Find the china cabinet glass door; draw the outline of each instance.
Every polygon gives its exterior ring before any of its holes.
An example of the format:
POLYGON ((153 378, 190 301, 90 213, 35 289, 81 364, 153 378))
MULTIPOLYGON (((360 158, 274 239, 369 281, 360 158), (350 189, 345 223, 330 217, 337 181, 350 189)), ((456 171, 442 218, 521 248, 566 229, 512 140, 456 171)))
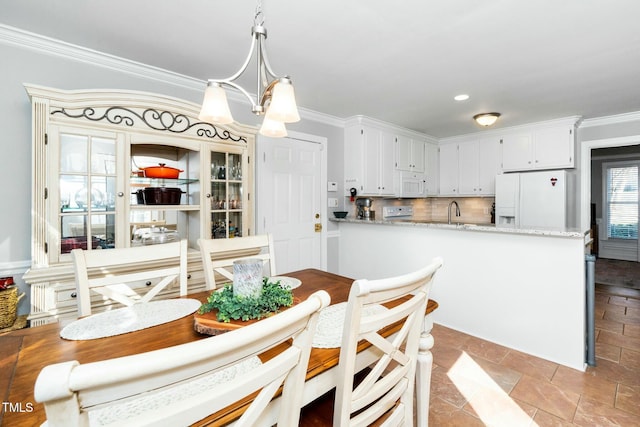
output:
POLYGON ((246 155, 242 152, 232 152, 212 151, 211 156, 211 191, 209 195, 211 202, 211 238, 225 238, 242 237, 246 232, 244 209, 246 204, 243 178, 246 173, 246 155))
POLYGON ((55 241, 48 244, 55 246, 55 254, 63 257, 74 249, 78 248, 87 250, 115 248, 116 244, 116 236, 119 232, 116 217, 123 194, 117 190, 118 186, 117 176, 118 148, 121 144, 116 134, 69 130, 64 129, 52 135, 58 141, 52 145, 53 155, 57 157, 58 169, 55 181, 51 187, 51 203, 57 208, 51 209, 57 216, 55 223, 59 229, 55 241))

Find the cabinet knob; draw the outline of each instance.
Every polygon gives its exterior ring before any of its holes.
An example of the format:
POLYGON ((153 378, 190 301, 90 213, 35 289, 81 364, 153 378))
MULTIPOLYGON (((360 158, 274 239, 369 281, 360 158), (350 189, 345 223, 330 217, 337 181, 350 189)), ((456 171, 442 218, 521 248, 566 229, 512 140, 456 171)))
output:
POLYGON ((77 297, 77 293, 76 292, 72 292, 70 296, 73 298, 76 298, 77 297))
POLYGON ((209 193, 207 193, 206 196, 207 198, 211 198, 211 194, 209 193))
POLYGON ((124 195, 124 193, 122 192, 118 192, 117 195, 119 197, 123 197, 124 195))

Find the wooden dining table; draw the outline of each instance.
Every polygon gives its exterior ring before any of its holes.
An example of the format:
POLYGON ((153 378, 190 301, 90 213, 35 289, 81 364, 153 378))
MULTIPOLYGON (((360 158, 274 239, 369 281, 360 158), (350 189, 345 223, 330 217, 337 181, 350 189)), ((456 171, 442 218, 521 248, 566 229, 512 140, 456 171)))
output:
MULTIPOLYGON (((15 427, 31 427, 42 424, 46 420, 45 407, 34 400, 34 386, 38 375, 45 366, 75 359, 82 364, 140 353, 208 338, 194 330, 194 316, 190 315, 170 322, 133 332, 104 338, 80 341, 66 340, 60 337, 61 325, 56 323, 14 331, 0 335, 0 390, 4 390, 2 406, 0 410, 0 425, 15 427)), ((340 348, 313 348, 310 357, 303 399, 305 404, 320 396, 336 385, 336 374, 340 348)), ((303 300, 316 291, 322 289, 330 293, 332 305, 346 301, 353 279, 315 269, 307 269, 286 274, 301 281, 301 286, 293 290, 295 299, 303 300)), ((432 325, 430 314, 437 308, 437 303, 429 299, 423 330, 418 361, 417 382, 427 381, 427 387, 416 387, 418 406, 418 425, 425 425, 428 408, 428 386, 432 362, 430 352, 433 342, 430 332, 432 325)), ((242 413, 245 404, 241 403, 214 414, 197 425, 221 425, 236 418, 242 413)), ((201 292, 185 296, 204 302, 210 292, 201 292)), ((370 363, 363 355, 362 366, 370 363)))

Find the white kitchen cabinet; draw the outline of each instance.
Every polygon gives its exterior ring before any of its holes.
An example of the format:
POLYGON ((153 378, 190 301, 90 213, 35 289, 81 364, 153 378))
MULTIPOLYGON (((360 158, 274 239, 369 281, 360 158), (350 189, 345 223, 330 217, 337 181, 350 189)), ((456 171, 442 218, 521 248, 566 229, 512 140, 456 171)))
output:
POLYGON ((389 196, 394 194, 394 145, 395 139, 393 135, 387 132, 373 128, 363 128, 364 146, 364 178, 363 195, 370 195, 389 196))
POLYGON ((500 173, 499 142, 497 138, 478 140, 470 140, 444 144, 440 146, 440 195, 455 196, 489 196, 495 194, 495 176, 500 173))
POLYGON ((501 167, 500 146, 499 138, 495 138, 481 139, 479 142, 479 160, 478 183, 478 195, 495 195, 495 180, 497 175, 502 173, 501 167))
POLYGON ((438 196, 439 180, 439 150, 437 144, 425 143, 425 161, 426 193, 427 196, 438 196))
POLYGON ((29 320, 35 325, 78 316, 72 304, 63 309, 52 296, 61 288, 65 296, 74 286, 70 253, 72 249, 101 250, 145 244, 150 240, 137 239, 139 230, 149 230, 152 225, 166 228, 169 233, 163 239, 187 239, 193 256, 198 259, 197 239, 250 235, 253 222, 253 174, 248 162, 253 157, 256 128, 236 124, 219 127, 198 120, 199 105, 166 96, 130 91, 67 91, 28 85, 27 91, 31 99, 33 120, 32 266, 23 278, 31 287, 32 310, 29 320), (161 164, 181 170, 178 178, 148 178, 140 170, 161 164), (165 196, 156 200, 150 199, 146 190, 153 190, 165 196))
POLYGON ((575 146, 574 128, 573 125, 566 125, 539 129, 534 132, 533 137, 535 156, 535 169, 549 169, 570 168, 574 168, 575 146))
POLYGON ((502 169, 505 171, 517 171, 533 169, 534 165, 533 159, 534 155, 532 137, 531 133, 522 133, 518 134, 505 135, 501 138, 502 152, 502 169))
POLYGON ((480 150, 478 141, 471 141, 458 144, 458 195, 477 195, 479 187, 479 171, 480 167, 479 158, 479 152, 480 150))
POLYGON ((373 126, 366 126, 359 123, 345 127, 345 140, 344 144, 345 162, 345 189, 348 194, 350 188, 355 188, 359 196, 390 196, 394 194, 395 152, 395 136, 391 133, 373 126))
POLYGON ((459 196, 458 186, 459 188, 458 175, 459 168, 458 163, 458 144, 444 144, 439 147, 439 194, 445 196, 459 196))
POLYGON ((395 137, 396 143, 396 169, 400 171, 416 172, 421 173, 425 172, 425 141, 401 135, 395 137))
POLYGON ((502 168, 505 172, 550 169, 573 168, 575 160, 575 121, 564 124, 537 126, 525 131, 503 135, 501 139, 502 149, 502 168))

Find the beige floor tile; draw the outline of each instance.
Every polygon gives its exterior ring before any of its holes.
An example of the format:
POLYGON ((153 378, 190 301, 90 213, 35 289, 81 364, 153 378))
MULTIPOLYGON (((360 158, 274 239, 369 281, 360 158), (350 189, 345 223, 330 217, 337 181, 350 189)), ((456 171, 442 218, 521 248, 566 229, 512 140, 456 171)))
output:
POLYGON ((640 318, 636 318, 632 316, 629 316, 624 313, 611 312, 607 310, 604 315, 604 319, 623 323, 628 324, 636 325, 640 325, 640 318))
POLYGON ((620 315, 624 316, 626 313, 626 307, 621 305, 617 305, 611 304, 609 303, 603 307, 605 311, 605 317, 606 319, 606 315, 620 315))
POLYGON ((635 386, 633 387, 624 385, 620 385, 618 389, 615 405, 616 408, 620 409, 638 416, 640 416, 640 386, 635 386))
POLYGON ((549 380, 553 377, 558 366, 556 363, 544 360, 512 349, 502 362, 502 365, 509 367, 517 371, 535 378, 539 378, 549 380))
POLYGON ((558 369, 551 382, 556 386, 567 391, 571 391, 584 397, 604 403, 614 407, 614 405, 617 387, 617 383, 595 375, 591 372, 583 372, 562 366, 561 365, 558 369))
POLYGON ((624 326, 623 335, 627 336, 640 338, 640 325, 636 325, 628 324, 624 326))
POLYGON ((619 296, 612 296, 609 301, 609 304, 615 305, 619 305, 627 307, 639 307, 640 309, 640 299, 635 299, 619 296))
POLYGON ((600 343, 596 341, 595 353, 596 355, 596 360, 600 358, 608 360, 615 362, 619 362, 621 353, 621 347, 604 343, 600 343))
POLYGON ((435 345, 437 345, 454 348, 460 348, 471 336, 440 325, 434 325, 431 333, 434 338, 435 345))
POLYGON ((429 426, 434 427, 484 427, 487 425, 477 418, 453 406, 441 399, 436 398, 431 400, 429 415, 429 426))
POLYGON ((511 392, 522 376, 522 373, 501 364, 497 364, 478 357, 473 357, 474 360, 492 382, 502 389, 507 394, 511 392))
POLYGON ((471 354, 496 363, 500 363, 510 351, 508 348, 500 345, 483 340, 474 337, 470 337, 461 348, 471 354))
POLYGON ((637 325, 639 321, 640 323, 640 307, 638 306, 628 306, 626 314, 627 318, 636 320, 638 322, 632 322, 637 325))
POLYGON ((530 426, 537 409, 531 405, 514 399, 500 390, 485 388, 476 393, 473 397, 462 409, 479 419, 487 426, 521 427, 526 427, 530 426))
POLYGON ((459 349, 441 345, 435 344, 432 350, 434 361, 437 365, 447 369, 451 368, 459 359, 463 353, 463 351, 459 349))
POLYGON ((597 343, 601 343, 608 344, 637 351, 640 351, 640 338, 633 337, 620 334, 614 333, 607 331, 601 331, 598 336, 597 343))
POLYGON ((636 427, 640 425, 640 417, 631 413, 596 402, 585 399, 580 401, 574 419, 574 424, 586 427, 605 426, 636 427))
POLYGON ((564 420, 545 411, 541 410, 537 410, 533 420, 535 424, 532 424, 532 426, 541 427, 567 427, 574 426, 574 424, 568 421, 564 420))
POLYGON ((623 333, 624 327, 624 323, 616 321, 605 319, 597 319, 595 325, 597 329, 610 331, 616 333, 623 333))
POLYGON ((511 393, 511 397, 518 399, 535 407, 539 408, 564 420, 571 421, 575 413, 578 402, 580 399, 580 395, 571 391, 564 390, 548 381, 535 378, 525 375, 518 383, 511 393))
POLYGON ((635 351, 627 349, 622 349, 621 353, 620 364, 626 367, 637 371, 640 377, 640 352, 635 351))
POLYGON ((640 385, 640 376, 637 369, 603 359, 598 359, 596 367, 588 367, 587 372, 592 373, 599 377, 615 382, 631 386, 636 386, 640 385))
POLYGON ((463 392, 471 394, 468 390, 461 390, 461 384, 455 384, 450 378, 447 372, 448 370, 440 367, 436 367, 432 370, 431 391, 430 395, 432 399, 437 398, 444 401, 458 409, 462 408, 467 401, 467 398, 463 392))

